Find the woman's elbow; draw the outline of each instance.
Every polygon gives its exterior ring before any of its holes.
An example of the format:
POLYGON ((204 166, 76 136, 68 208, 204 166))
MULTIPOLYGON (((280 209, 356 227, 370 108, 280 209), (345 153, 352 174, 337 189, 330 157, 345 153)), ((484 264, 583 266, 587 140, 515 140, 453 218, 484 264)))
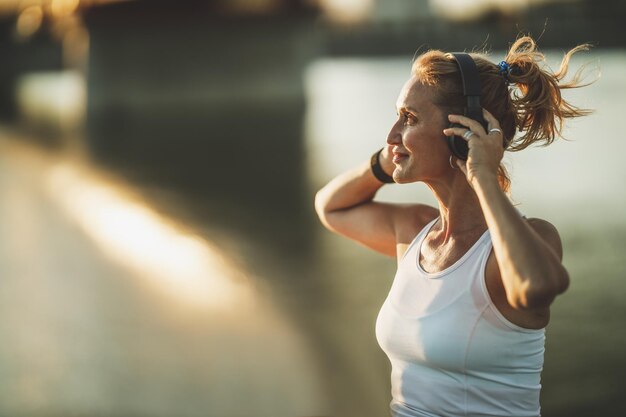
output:
POLYGON ((330 230, 333 230, 329 218, 330 211, 328 208, 328 199, 326 195, 325 190, 323 188, 317 192, 315 196, 314 203, 315 210, 319 219, 323 226, 330 230))
POLYGON ((324 189, 320 189, 316 194, 314 200, 314 204, 315 210, 317 214, 320 219, 320 221, 325 214, 327 205, 327 200, 324 195, 324 189))
POLYGON ((568 289, 570 281, 568 272, 564 269, 550 281, 539 285, 527 285, 523 288, 508 297, 508 301, 511 306, 517 309, 524 310, 530 310, 549 307, 557 296, 563 293, 568 289))

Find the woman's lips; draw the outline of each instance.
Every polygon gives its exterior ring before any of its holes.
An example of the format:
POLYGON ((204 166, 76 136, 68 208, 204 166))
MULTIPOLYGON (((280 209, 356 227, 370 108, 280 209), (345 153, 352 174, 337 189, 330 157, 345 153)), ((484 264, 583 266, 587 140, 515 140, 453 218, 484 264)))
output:
POLYGON ((408 158, 408 155, 400 153, 395 153, 394 151, 392 161, 397 164, 398 163, 407 158, 408 158))

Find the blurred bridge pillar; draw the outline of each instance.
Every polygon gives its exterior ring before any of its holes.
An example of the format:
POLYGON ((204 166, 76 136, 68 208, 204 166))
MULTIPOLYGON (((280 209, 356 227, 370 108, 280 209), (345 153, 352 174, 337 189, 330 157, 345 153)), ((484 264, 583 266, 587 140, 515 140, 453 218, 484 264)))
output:
POLYGON ((303 121, 305 105, 302 71, 315 53, 315 41, 310 35, 311 15, 304 12, 263 15, 222 15, 208 2, 166 2, 150 0, 116 4, 89 9, 84 17, 90 36, 87 131, 88 146, 96 157, 147 179, 170 185, 204 199, 232 203, 261 212, 267 210, 288 222, 302 215, 302 203, 307 204, 304 160, 303 121))

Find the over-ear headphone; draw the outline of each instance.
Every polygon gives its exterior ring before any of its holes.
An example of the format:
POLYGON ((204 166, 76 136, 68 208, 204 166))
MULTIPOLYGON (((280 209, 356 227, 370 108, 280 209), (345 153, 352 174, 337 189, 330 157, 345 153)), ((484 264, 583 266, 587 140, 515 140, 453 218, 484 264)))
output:
MULTIPOLYGON (((483 117, 481 104, 480 103, 481 85, 478 70, 474 61, 470 55, 466 53, 452 53, 459 67, 463 86, 463 94, 466 99, 466 106, 464 109, 464 115, 481 123, 486 132, 488 124, 483 117)), ((449 147, 452 153, 458 158, 462 160, 467 160, 469 149, 465 138, 454 135, 452 136, 445 136, 449 147)), ((452 123, 450 127, 467 127, 456 123, 452 123)))

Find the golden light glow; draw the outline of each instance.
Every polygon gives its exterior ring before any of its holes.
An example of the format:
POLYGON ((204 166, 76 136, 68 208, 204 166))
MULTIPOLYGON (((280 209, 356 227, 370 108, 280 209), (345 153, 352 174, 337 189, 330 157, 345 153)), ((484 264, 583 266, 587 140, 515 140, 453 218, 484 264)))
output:
POLYGON ((320 6, 330 18, 330 19, 346 23, 352 23, 365 20, 369 17, 374 6, 374 0, 318 0, 320 6))
POLYGON ((50 10, 52 14, 55 18, 58 18, 70 15, 78 8, 79 4, 79 0, 53 0, 50 4, 50 10))
POLYGON ((48 176, 48 188, 52 196, 60 205, 100 247, 111 259, 133 270, 137 275, 169 296, 195 307, 230 309, 239 309, 249 306, 252 294, 242 275, 219 249, 212 246, 206 241, 188 232, 168 221, 140 202, 134 200, 110 183, 97 179, 72 165, 62 164, 53 168, 48 176))
POLYGON ((17 20, 16 30, 19 37, 26 38, 32 35, 41 27, 43 20, 43 11, 41 6, 37 5, 33 5, 26 8, 20 13, 17 20))
MULTIPOLYGON (((526 9, 533 5, 545 3, 548 0, 430 0, 430 4, 431 8, 436 15, 455 21, 468 21, 473 20, 491 11, 497 11, 506 15, 513 14, 526 9)), ((560 0, 552 0, 555 2, 560 0)))

